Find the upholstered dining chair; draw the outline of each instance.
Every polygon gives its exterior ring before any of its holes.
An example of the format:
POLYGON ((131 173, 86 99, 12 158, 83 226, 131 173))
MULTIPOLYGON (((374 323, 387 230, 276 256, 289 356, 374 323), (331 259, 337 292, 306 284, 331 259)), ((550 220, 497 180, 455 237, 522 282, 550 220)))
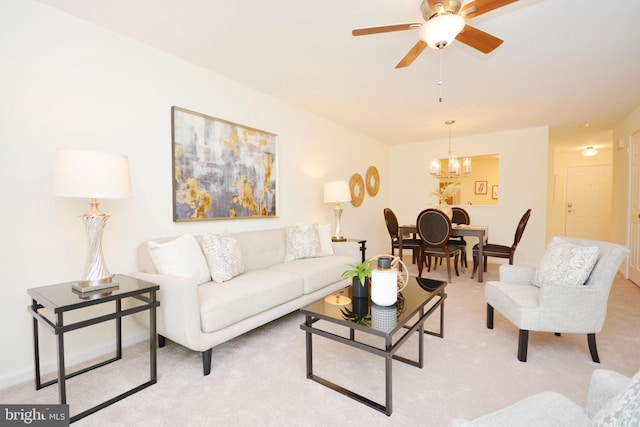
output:
MULTIPOLYGON (((471 225, 470 217, 469 213, 465 209, 458 207, 452 207, 452 217, 451 221, 453 224, 466 225, 471 225)), ((466 251, 467 243, 464 238, 464 236, 455 236, 451 238, 453 241, 457 241, 461 251, 460 256, 460 264, 462 272, 465 272, 464 268, 467 267, 467 262, 466 251)))
POLYGON ((501 265, 499 272, 499 281, 488 281, 485 286, 485 297, 487 304, 487 328, 494 329, 494 310, 499 312, 519 329, 518 351, 518 360, 526 363, 529 331, 552 332, 559 336, 563 333, 574 333, 587 334, 588 347, 593 361, 599 363, 595 334, 601 330, 605 320, 609 293, 618 268, 629 251, 626 247, 613 243, 557 236, 550 240, 541 262, 537 268, 512 265, 501 265))
POLYGON ((531 209, 528 209, 523 215, 520 220, 515 231, 514 240, 511 246, 497 244, 487 243, 483 246, 483 256, 484 260, 478 260, 478 244, 474 245, 472 253, 473 261, 473 270, 471 276, 473 278, 480 263, 483 262, 483 272, 487 271, 487 257, 508 258, 509 260, 509 264, 513 264, 514 255, 517 247, 521 239, 526 226, 531 215, 531 209))
MULTIPOLYGON (((399 227, 397 218, 394 212, 389 208, 384 208, 384 216, 387 229, 391 239, 391 254, 395 256, 395 248, 399 248, 399 227)), ((413 253, 412 258, 413 262, 416 262, 417 254, 422 244, 422 240, 415 238, 402 238, 402 249, 411 249, 413 253)), ((402 253, 398 253, 401 260, 402 258, 402 253)))
POLYGON ((419 252, 418 263, 419 277, 422 277, 423 265, 427 265, 430 272, 430 258, 434 257, 435 259, 446 258, 447 264, 448 281, 451 282, 451 258, 454 258, 455 274, 459 276, 458 265, 458 259, 460 252, 459 242, 450 240, 451 234, 451 221, 445 213, 437 209, 424 209, 418 216, 416 222, 417 231, 422 242, 422 246, 419 252))

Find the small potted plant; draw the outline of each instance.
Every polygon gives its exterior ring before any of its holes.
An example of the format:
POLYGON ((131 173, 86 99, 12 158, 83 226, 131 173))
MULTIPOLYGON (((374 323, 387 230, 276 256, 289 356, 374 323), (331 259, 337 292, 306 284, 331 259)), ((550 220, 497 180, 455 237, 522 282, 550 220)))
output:
POLYGON ((351 280, 352 284, 352 297, 368 297, 368 278, 373 270, 370 266, 371 260, 365 260, 364 262, 348 265, 353 268, 345 270, 342 274, 341 278, 345 280, 351 280))

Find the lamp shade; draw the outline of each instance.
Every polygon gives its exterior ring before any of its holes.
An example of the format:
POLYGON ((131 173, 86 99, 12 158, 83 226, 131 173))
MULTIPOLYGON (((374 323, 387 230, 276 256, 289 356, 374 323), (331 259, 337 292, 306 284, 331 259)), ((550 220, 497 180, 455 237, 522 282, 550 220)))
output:
POLYGON ((348 182, 346 181, 333 181, 324 184, 324 203, 332 203, 350 201, 351 199, 351 195, 348 182))
POLYGON ((465 19, 459 15, 453 14, 445 14, 436 16, 424 23, 419 32, 420 38, 425 41, 427 45, 435 49, 441 49, 450 44, 465 26, 465 19))
POLYGON ((131 197, 131 185, 128 158, 122 155, 96 151, 78 150, 57 150, 56 155, 53 182, 53 192, 54 196, 85 198, 126 198, 131 197))

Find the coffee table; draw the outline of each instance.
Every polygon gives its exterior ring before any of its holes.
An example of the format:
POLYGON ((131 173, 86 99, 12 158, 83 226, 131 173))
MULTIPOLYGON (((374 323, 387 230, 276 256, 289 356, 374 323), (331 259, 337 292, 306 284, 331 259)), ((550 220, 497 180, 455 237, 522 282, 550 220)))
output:
POLYGON ((337 293, 299 309, 305 316, 305 322, 299 326, 306 334, 306 358, 307 378, 315 381, 389 416, 392 412, 392 363, 393 359, 421 368, 424 362, 424 334, 434 335, 443 338, 444 315, 444 302, 447 296, 445 289, 447 282, 423 278, 410 277, 407 285, 399 295, 398 303, 390 307, 380 307, 366 298, 364 302, 357 298, 345 305, 336 304, 342 298, 351 296, 351 285, 337 293), (313 335, 317 335, 385 358, 385 403, 381 404, 336 384, 313 373, 313 335), (417 330, 418 334, 418 361, 412 360, 395 354, 398 350, 417 330), (440 323, 438 332, 424 330, 424 321, 439 308, 440 314, 440 323), (356 339, 356 330, 359 334, 367 334, 382 338, 383 344, 378 346, 356 339), (344 328, 344 334, 340 335, 329 330, 331 325, 338 325, 344 328), (348 330, 348 337, 344 336, 348 330))

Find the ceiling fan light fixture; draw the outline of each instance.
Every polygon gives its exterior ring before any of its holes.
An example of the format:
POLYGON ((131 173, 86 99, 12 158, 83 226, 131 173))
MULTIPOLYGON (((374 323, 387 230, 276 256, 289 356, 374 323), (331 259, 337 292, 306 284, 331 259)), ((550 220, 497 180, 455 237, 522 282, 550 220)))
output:
POLYGON ((598 150, 593 146, 588 146, 582 151, 582 155, 587 157, 594 156, 598 153, 598 150))
POLYGON ((431 19, 424 23, 420 30, 419 35, 421 39, 427 43, 427 45, 434 49, 442 49, 452 42, 455 38, 463 29, 465 25, 465 19, 459 15, 454 14, 435 15, 431 19))

